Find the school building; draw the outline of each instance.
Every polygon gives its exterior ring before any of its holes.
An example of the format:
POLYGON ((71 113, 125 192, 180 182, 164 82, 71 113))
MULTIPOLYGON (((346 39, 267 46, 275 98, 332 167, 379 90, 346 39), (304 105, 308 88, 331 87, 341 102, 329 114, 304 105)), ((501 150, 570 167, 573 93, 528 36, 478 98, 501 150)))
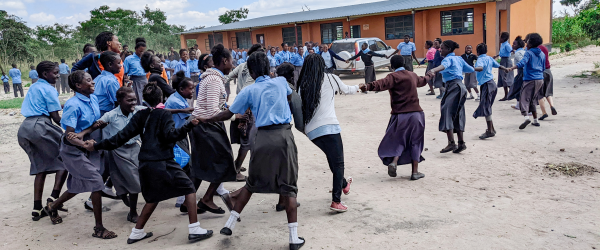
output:
POLYGON ((426 51, 424 47, 425 41, 437 38, 455 40, 463 48, 457 49, 456 54, 463 54, 465 45, 476 45, 483 42, 488 45, 489 54, 496 54, 498 50, 500 32, 509 31, 511 42, 518 35, 524 36, 529 33, 536 32, 542 36, 545 44, 551 47, 552 0, 389 0, 386 1, 268 16, 222 25, 184 32, 180 34, 181 48, 186 48, 186 40, 195 39, 201 51, 208 51, 215 44, 222 43, 227 48, 249 48, 252 44, 259 43, 264 45, 279 46, 283 41, 291 45, 295 43, 303 45, 305 41, 312 41, 327 45, 335 40, 344 39, 346 31, 352 37, 377 37, 394 48, 401 42, 406 34, 410 35, 417 46, 416 56, 424 58, 426 51))

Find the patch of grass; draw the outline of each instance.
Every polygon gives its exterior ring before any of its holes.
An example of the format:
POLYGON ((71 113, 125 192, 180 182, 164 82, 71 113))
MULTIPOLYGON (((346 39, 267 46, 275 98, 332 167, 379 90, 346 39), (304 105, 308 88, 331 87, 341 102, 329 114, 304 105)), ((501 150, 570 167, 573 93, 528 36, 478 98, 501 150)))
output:
POLYGON ((17 108, 21 108, 22 103, 24 99, 25 98, 15 98, 11 99, 5 100, 0 100, 0 109, 8 109, 17 108))
POLYGON ((558 54, 555 50, 554 52, 550 52, 549 55, 550 56, 557 55, 558 54))
POLYGON ((589 76, 584 73, 581 73, 577 75, 569 75, 573 78, 586 78, 589 76))
POLYGON ((26 83, 26 84, 22 86, 25 88, 32 86, 31 85, 31 83, 26 83))
POLYGON ((600 62, 592 62, 594 63, 594 67, 595 69, 600 68, 600 62))

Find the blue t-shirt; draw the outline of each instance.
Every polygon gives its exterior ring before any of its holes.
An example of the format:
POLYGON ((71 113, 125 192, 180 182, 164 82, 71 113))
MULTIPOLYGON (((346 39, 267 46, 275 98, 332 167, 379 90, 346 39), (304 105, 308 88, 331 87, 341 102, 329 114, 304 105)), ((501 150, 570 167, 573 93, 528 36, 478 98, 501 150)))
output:
POLYGON ((137 54, 133 54, 133 55, 128 56, 123 63, 123 67, 124 73, 130 76, 144 76, 147 74, 146 73, 142 67, 140 62, 140 58, 137 54))
POLYGON ((174 67, 173 66, 174 72, 175 74, 180 71, 184 71, 185 77, 191 77, 190 70, 190 69, 186 63, 181 60, 180 59, 174 67))
POLYGON ((416 51, 416 47, 414 43, 412 42, 404 43, 406 42, 402 42, 398 44, 397 49, 400 50, 400 54, 404 56, 408 56, 413 54, 411 52, 416 51))
POLYGON ((13 84, 20 84, 22 83, 21 76, 21 72, 20 70, 16 68, 13 68, 9 70, 9 76, 12 78, 13 84))
POLYGON ((523 81, 539 80, 543 80, 543 72, 545 69, 545 59, 546 61, 545 55, 538 47, 527 50, 521 60, 517 65, 518 68, 523 68, 523 81))
POLYGON ((508 41, 507 41, 503 43, 502 42, 499 52, 499 56, 502 57, 510 57, 511 55, 512 50, 512 46, 510 45, 508 41))
POLYGON ((5 75, 3 75, 0 77, 3 83, 8 83, 9 81, 9 77, 5 75))
POLYGON ((242 59, 247 60, 247 53, 248 52, 244 51, 240 53, 242 53, 242 59))
POLYGON ((91 94, 89 98, 79 93, 77 93, 72 97, 65 103, 61 123, 62 128, 66 130, 67 126, 75 129, 74 133, 78 133, 86 129, 92 125, 97 120, 101 117, 97 98, 95 95, 91 94))
POLYGON ((476 76, 478 83, 478 85, 482 85, 493 79, 494 76, 493 76, 492 72, 493 68, 498 68, 501 66, 500 65, 496 60, 491 57, 490 57, 485 54, 483 54, 478 57, 476 62, 475 67, 483 67, 483 71, 477 72, 476 71, 476 76))
POLYGON ((62 110, 59 99, 59 94, 54 87, 49 84, 45 79, 39 79, 36 83, 32 84, 27 93, 22 104, 21 109, 21 114, 25 117, 39 116, 42 115, 49 116, 49 113, 62 110))
POLYGON ((303 66, 304 60, 304 59, 301 55, 297 53, 293 53, 292 57, 290 61, 293 65, 299 67, 303 66))
POLYGON ((277 65, 276 55, 274 56, 270 54, 272 53, 269 53, 268 56, 269 61, 270 65, 270 67, 276 67, 277 65))
POLYGON ((198 59, 193 59, 195 60, 188 60, 187 62, 188 68, 189 66, 190 73, 200 73, 200 71, 198 67, 198 59))
POLYGON ((63 63, 59 65, 59 73, 62 74, 69 74, 70 70, 69 72, 69 66, 65 63, 63 63))
MULTIPOLYGON (((183 97, 177 92, 175 92, 168 98, 165 104, 165 109, 182 109, 189 108, 189 105, 186 99, 183 97)), ((184 125, 187 119, 191 114, 185 113, 175 113, 177 114, 172 114, 172 117, 175 124, 175 128, 179 128, 184 125)))
POLYGON ((245 62, 245 60, 243 59, 238 59, 237 64, 238 65, 239 65, 245 62))
POLYGON ((465 61, 460 56, 456 56, 453 52, 447 55, 442 61, 441 64, 446 68, 440 72, 442 74, 443 82, 447 82, 456 79, 463 80, 463 73, 471 73, 475 70, 465 61))
POLYGON ((116 93, 120 86, 119 82, 115 75, 107 71, 102 71, 101 74, 94 79, 95 85, 95 89, 94 94, 97 98, 100 111, 112 111, 115 107, 115 103, 117 100, 116 93))
POLYGON ((169 79, 171 79, 171 72, 167 70, 166 69, 169 69, 170 67, 169 63, 166 61, 161 63, 163 64, 163 66, 165 69, 166 71, 168 80, 169 79))
POLYGON ((284 77, 271 78, 267 75, 256 78, 255 83, 244 88, 240 92, 229 109, 233 113, 240 114, 244 114, 249 107, 255 117, 255 123, 257 127, 261 127, 278 124, 286 124, 292 122, 292 117, 287 98, 293 92, 284 77))
POLYGON ((291 61, 293 54, 292 52, 286 51, 282 51, 278 53, 276 57, 277 61, 278 66, 279 65, 285 62, 291 62, 291 61))
POLYGON ((32 79, 38 79, 39 77, 39 76, 36 70, 31 70, 29 73, 29 78, 32 79))

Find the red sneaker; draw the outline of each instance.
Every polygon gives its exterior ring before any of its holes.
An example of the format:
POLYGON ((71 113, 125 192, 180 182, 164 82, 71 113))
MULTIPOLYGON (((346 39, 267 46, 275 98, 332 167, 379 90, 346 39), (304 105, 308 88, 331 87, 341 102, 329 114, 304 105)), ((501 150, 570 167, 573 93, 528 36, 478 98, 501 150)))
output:
POLYGON ((351 178, 350 176, 347 180, 347 185, 344 189, 343 187, 343 192, 345 195, 349 195, 350 193, 350 187, 353 180, 352 176, 351 178))
POLYGON ((348 207, 341 202, 340 203, 332 202, 331 207, 330 205, 330 210, 337 211, 335 212, 341 213, 346 212, 348 208, 348 207))

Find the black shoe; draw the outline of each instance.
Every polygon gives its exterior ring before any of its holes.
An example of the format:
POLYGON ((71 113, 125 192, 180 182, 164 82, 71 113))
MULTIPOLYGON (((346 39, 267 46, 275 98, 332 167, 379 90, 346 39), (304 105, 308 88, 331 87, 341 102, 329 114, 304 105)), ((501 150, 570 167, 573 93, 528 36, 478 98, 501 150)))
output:
POLYGON ((445 148, 440 151, 440 153, 446 153, 457 149, 457 145, 453 142, 449 142, 449 143, 445 148))
POLYGON ((195 242, 210 238, 213 234, 213 231, 208 229, 206 234, 189 234, 188 236, 188 240, 191 242, 195 242))
POLYGON ((135 220, 133 217, 131 214, 132 213, 128 213, 127 217, 127 221, 134 223, 137 223, 137 219, 138 221, 137 217, 135 220))
POLYGON ((540 124, 536 122, 532 123, 533 126, 540 127, 540 124))
POLYGON ((153 236, 153 233, 152 232, 148 232, 142 239, 132 239, 128 238, 127 240, 127 244, 132 244, 145 239, 149 238, 153 236))
POLYGON ((217 214, 225 214, 225 211, 221 208, 220 207, 216 209, 211 208, 203 203, 202 201, 199 201, 197 205, 199 210, 202 210, 217 214))
POLYGON ((390 163, 388 166, 388 175, 391 177, 396 177, 397 175, 397 166, 396 164, 390 163))
POLYGON ((459 141, 458 147, 454 150, 453 149, 453 153, 459 153, 467 149, 467 147, 465 143, 464 142, 460 143, 459 141))
POLYGON ((415 174, 412 174, 410 180, 417 180, 425 177, 425 175, 419 172, 415 174))
POLYGON ((290 243, 289 249, 292 250, 297 250, 301 248, 306 242, 307 241, 303 239, 305 238, 299 237, 298 238, 302 240, 303 240, 303 242, 298 244, 294 244, 290 243))
POLYGON ((522 123, 519 127, 519 129, 522 129, 527 128, 525 127, 531 123, 531 122, 530 120, 526 120, 526 121, 522 123))
MULTIPOLYGON (((286 209, 285 206, 286 205, 282 205, 278 204, 276 206, 276 210, 277 212, 284 211, 286 209)), ((300 204, 301 203, 297 202, 297 207, 300 207, 300 204)))
POLYGON ((220 230, 220 234, 229 236, 232 235, 232 230, 230 228, 224 227, 220 230))
POLYGON ((543 119, 550 117, 546 114, 542 115, 539 119, 540 120, 545 120, 543 119))
POLYGON ((487 131, 480 136, 478 137, 481 139, 486 139, 492 137, 496 136, 495 135, 495 133, 489 131, 489 130, 485 130, 487 131))
POLYGON ((89 206, 88 205, 84 200, 84 207, 86 210, 93 211, 93 208, 89 206))
MULTIPOLYGON (((187 207, 183 204, 182 204, 179 209, 180 209, 180 212, 185 213, 189 212, 188 211, 187 207)), ((206 211, 198 207, 197 210, 197 214, 202 214, 206 212, 206 211)))
POLYGON ((425 95, 435 95, 435 92, 429 92, 425 95))
POLYGON ((557 112, 555 108, 553 107, 551 107, 551 111, 552 115, 557 115, 557 112))

